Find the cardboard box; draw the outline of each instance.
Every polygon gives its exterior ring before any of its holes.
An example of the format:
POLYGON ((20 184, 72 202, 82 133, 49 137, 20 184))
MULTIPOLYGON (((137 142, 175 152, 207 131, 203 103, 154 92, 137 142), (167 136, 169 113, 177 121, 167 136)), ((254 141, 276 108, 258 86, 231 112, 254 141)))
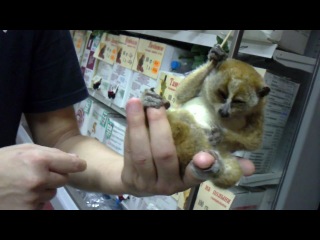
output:
POLYGON ((209 181, 204 181, 200 186, 194 206, 194 210, 253 210, 258 209, 261 203, 265 193, 265 189, 260 187, 253 188, 235 187, 228 189, 223 189, 219 188, 214 185, 209 181))

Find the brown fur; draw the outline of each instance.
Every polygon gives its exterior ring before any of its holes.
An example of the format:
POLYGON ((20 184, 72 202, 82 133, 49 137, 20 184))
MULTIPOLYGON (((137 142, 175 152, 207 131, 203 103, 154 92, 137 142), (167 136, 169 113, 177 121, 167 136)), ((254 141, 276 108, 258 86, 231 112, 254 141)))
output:
POLYGON ((221 167, 219 174, 213 174, 211 178, 214 184, 220 187, 227 188, 232 186, 239 180, 242 175, 242 171, 236 159, 231 153, 238 150, 255 150, 259 148, 262 141, 264 114, 264 108, 266 101, 264 96, 268 94, 270 89, 266 87, 262 78, 251 65, 245 63, 234 59, 228 59, 223 62, 215 69, 215 61, 209 61, 194 71, 184 79, 177 89, 176 94, 177 100, 181 107, 169 110, 168 114, 182 169, 184 169, 190 161, 194 154, 202 150, 207 150, 212 149, 218 152, 221 157, 220 161, 221 167), (195 114, 195 119, 189 112, 194 100, 197 96, 200 104, 205 106, 206 113, 205 117, 199 117, 199 113, 195 114), (212 145, 208 140, 207 132, 217 128, 221 130, 221 140, 212 145), (206 118, 211 119, 204 126, 201 122, 206 118), (221 118, 220 111, 226 116, 221 118))
POLYGON ((186 167, 194 155, 196 153, 202 151, 211 149, 211 147, 201 128, 194 123, 195 121, 193 116, 189 112, 181 110, 178 110, 174 112, 168 111, 168 118, 172 131, 173 138, 180 161, 180 168, 182 175, 186 167), (183 121, 180 120, 183 119, 183 121))

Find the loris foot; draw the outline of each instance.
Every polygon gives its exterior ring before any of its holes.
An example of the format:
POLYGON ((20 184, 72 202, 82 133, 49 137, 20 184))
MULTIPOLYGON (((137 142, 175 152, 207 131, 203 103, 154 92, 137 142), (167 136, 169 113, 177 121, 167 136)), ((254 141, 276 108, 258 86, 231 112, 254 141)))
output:
POLYGON ((219 44, 215 44, 213 48, 211 48, 208 54, 208 60, 213 60, 217 62, 220 62, 226 59, 227 57, 227 53, 223 50, 219 44))
POLYGON ((209 168, 205 169, 201 169, 195 166, 192 161, 190 162, 191 168, 193 171, 196 177, 201 180, 206 180, 217 177, 221 170, 221 168, 222 166, 220 161, 221 157, 219 153, 215 151, 211 150, 210 149, 209 153, 214 156, 215 160, 214 164, 209 168))
POLYGON ((211 146, 216 146, 222 139, 222 131, 220 127, 216 125, 214 125, 210 128, 212 129, 205 129, 205 132, 208 137, 208 140, 211 146))
POLYGON ((161 97, 161 96, 154 92, 154 88, 150 88, 152 89, 145 89, 141 97, 142 103, 145 108, 150 107, 157 108, 161 108, 159 107, 164 106, 167 110, 170 106, 170 103, 166 100, 161 97))

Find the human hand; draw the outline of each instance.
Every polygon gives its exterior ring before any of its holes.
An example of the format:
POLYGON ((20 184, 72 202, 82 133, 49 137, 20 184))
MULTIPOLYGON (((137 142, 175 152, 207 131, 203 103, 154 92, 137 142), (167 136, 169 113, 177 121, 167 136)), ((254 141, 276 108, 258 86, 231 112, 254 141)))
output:
MULTIPOLYGON (((190 164, 187 168, 184 175, 180 177, 179 167, 179 163, 176 152, 169 123, 166 116, 166 112, 164 107, 159 109, 151 108, 147 108, 147 114, 149 129, 146 127, 145 114, 140 100, 132 97, 128 102, 126 107, 127 115, 127 129, 125 143, 124 164, 124 168, 122 172, 122 180, 127 190, 127 193, 138 196, 159 195, 170 195, 177 192, 183 191, 204 181, 197 179, 190 164)), ((193 164, 199 168, 206 169, 214 164, 215 160, 211 154, 204 152, 199 152, 193 158, 193 164)), ((240 159, 239 162, 245 175, 251 175, 254 171, 254 166, 251 161, 244 159, 240 159)))
POLYGON ((41 209, 45 203, 54 197, 56 193, 56 189, 65 185, 68 180, 68 173, 73 173, 83 171, 86 169, 86 161, 79 159, 76 155, 66 153, 57 149, 45 147, 33 144, 23 144, 0 148, 0 209, 41 209))

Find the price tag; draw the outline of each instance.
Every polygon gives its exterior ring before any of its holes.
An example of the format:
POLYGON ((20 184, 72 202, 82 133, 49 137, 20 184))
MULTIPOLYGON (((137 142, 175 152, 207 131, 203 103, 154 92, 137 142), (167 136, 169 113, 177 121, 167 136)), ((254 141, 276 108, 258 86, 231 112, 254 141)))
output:
POLYGON ((208 181, 201 183, 199 190, 194 207, 194 210, 229 210, 233 201, 235 197, 234 193, 231 192, 231 191, 219 188, 214 185, 209 181, 208 181))

